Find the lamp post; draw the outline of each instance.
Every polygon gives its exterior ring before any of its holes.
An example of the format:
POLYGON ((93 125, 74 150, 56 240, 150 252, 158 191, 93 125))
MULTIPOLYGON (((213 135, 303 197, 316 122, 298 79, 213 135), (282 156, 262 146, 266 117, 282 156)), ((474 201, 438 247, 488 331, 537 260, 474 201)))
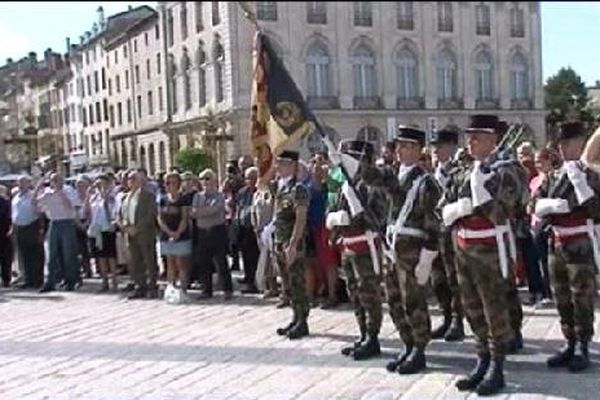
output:
POLYGON ((209 111, 204 124, 204 133, 203 137, 204 141, 208 146, 207 147, 211 149, 211 153, 215 155, 217 166, 217 171, 218 179, 220 182, 223 175, 222 148, 222 142, 229 141, 233 141, 233 135, 228 135, 224 133, 226 122, 222 116, 216 116, 212 111, 209 111))

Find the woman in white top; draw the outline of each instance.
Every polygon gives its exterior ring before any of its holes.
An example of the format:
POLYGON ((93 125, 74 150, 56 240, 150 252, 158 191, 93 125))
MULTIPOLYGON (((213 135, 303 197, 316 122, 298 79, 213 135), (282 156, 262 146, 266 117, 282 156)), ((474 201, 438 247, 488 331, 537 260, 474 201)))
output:
POLYGON ((118 209, 116 199, 111 193, 109 179, 107 176, 101 175, 94 185, 97 189, 95 193, 90 192, 86 200, 86 207, 90 216, 90 223, 88 231, 92 256, 95 257, 100 270, 100 274, 103 282, 100 292, 105 292, 109 290, 109 274, 111 281, 113 290, 117 291, 117 281, 115 272, 116 268, 116 218, 118 209))

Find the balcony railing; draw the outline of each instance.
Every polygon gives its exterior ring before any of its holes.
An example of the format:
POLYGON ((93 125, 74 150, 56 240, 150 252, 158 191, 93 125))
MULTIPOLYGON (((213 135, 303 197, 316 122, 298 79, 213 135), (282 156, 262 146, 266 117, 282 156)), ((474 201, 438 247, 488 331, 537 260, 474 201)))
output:
POLYGON ((364 110, 369 109, 378 109, 382 108, 382 102, 380 97, 376 96, 370 97, 354 97, 353 102, 353 109, 360 109, 364 110))
POLYGON ((452 32, 453 30, 453 21, 450 19, 446 19, 448 20, 442 20, 438 21, 438 31, 441 32, 452 32))
POLYGON ((424 99, 422 98, 402 98, 398 97, 396 100, 396 108, 401 110, 418 109, 423 109, 424 107, 424 99))
POLYGON ((318 96, 313 97, 309 96, 307 99, 308 106, 313 109, 340 109, 339 99, 334 96, 318 96))
POLYGON ((531 99, 525 98, 527 99, 511 99, 511 109, 532 109, 532 103, 531 99))
POLYGON ((525 36, 524 29, 524 27, 522 26, 511 26, 511 37, 517 37, 521 38, 525 36))
POLYGON ((367 15, 355 14, 354 17, 354 26, 372 26, 372 17, 371 15, 367 15))
POLYGON ((491 99, 476 99, 475 104, 475 108, 478 109, 498 109, 499 107, 499 103, 497 99, 493 99, 489 98, 491 99))
POLYGON ((438 99, 438 109, 459 109, 464 108, 462 99, 454 98, 447 98, 445 99, 438 99))
POLYGON ((491 29, 489 24, 485 24, 481 25, 477 25, 476 28, 476 33, 477 35, 490 36, 491 29))
POLYGON ((413 30, 414 28, 414 21, 412 17, 399 17, 397 21, 397 28, 403 30, 413 30))
POLYGON ((315 12, 309 11, 307 15, 307 21, 308 23, 317 24, 326 24, 327 22, 327 17, 325 12, 315 12))

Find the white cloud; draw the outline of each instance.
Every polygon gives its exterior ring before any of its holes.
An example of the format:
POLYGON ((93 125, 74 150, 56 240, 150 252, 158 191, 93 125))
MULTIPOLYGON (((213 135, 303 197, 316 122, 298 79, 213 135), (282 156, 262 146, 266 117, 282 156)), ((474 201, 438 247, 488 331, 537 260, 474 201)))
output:
POLYGON ((0 46, 0 65, 5 63, 6 58, 11 57, 16 60, 26 56, 31 49, 32 44, 30 38, 24 34, 12 30, 7 26, 0 24, 0 38, 2 38, 2 46, 0 46))

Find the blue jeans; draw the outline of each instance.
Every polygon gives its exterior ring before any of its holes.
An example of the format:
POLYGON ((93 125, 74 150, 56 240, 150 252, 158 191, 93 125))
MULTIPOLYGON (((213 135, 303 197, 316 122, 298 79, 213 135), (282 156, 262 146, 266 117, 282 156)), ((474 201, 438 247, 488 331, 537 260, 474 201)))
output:
POLYGON ((79 281, 78 272, 78 244, 76 232, 76 228, 74 220, 58 220, 50 222, 48 233, 48 247, 49 251, 48 264, 48 273, 46 282, 46 286, 54 287, 58 280, 59 276, 63 277, 67 285, 73 286, 79 281))

